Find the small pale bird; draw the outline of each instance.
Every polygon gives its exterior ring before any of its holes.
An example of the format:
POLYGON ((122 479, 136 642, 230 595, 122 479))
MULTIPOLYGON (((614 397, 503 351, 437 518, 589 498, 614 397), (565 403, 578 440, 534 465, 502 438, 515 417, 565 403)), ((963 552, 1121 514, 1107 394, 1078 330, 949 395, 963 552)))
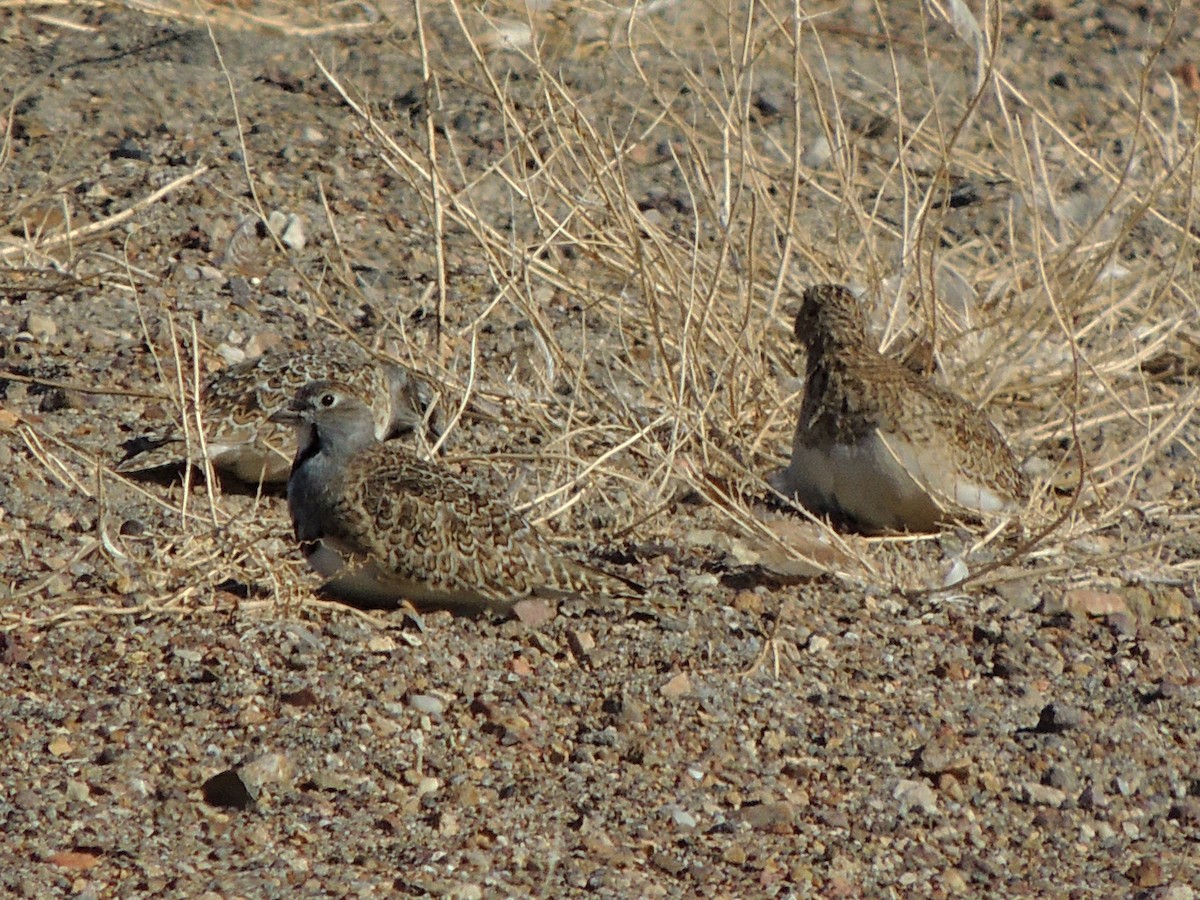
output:
POLYGON ((1014 512, 1028 497, 1028 484, 1003 436, 982 414, 957 395, 934 384, 882 354, 868 341, 865 317, 858 301, 846 287, 820 284, 807 289, 793 328, 796 337, 807 349, 805 393, 794 438, 790 465, 768 478, 773 487, 815 513, 832 517, 867 532, 932 531, 946 521, 1014 512))
POLYGON ((497 497, 486 494, 450 472, 417 458, 408 448, 378 443, 370 410, 347 384, 320 380, 304 387, 274 421, 293 424, 297 432, 297 452, 286 492, 296 538, 314 570, 329 579, 322 587, 323 594, 362 607, 393 608, 406 601, 416 606, 466 611, 510 611, 516 602, 531 597, 554 599, 579 595, 632 596, 640 592, 639 585, 563 555, 540 536, 528 522, 497 497))
MULTIPOLYGON (((249 484, 285 482, 289 476, 295 445, 291 427, 270 421, 270 416, 284 407, 306 383, 319 379, 338 379, 369 405, 374 435, 383 441, 419 429, 433 396, 428 386, 398 366, 376 360, 355 348, 330 345, 302 353, 276 351, 230 366, 210 376, 202 388, 200 407, 208 456, 217 469, 249 484)), ((141 437, 125 443, 126 456, 117 465, 117 471, 136 472, 181 463, 189 454, 182 429, 159 435, 141 437)), ((199 439, 193 434, 190 461, 201 464, 203 452, 199 439)))

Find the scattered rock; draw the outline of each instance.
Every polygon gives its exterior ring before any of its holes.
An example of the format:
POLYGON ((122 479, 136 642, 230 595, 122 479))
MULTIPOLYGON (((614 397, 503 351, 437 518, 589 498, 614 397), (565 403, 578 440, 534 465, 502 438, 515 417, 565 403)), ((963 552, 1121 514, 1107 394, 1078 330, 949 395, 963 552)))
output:
POLYGON ((1053 615, 1064 612, 1081 615, 1098 617, 1130 612, 1124 598, 1118 593, 1084 589, 1073 589, 1065 592, 1057 602, 1048 599, 1042 608, 1046 614, 1053 615))
POLYGON ((441 716, 445 710, 445 702, 438 697, 427 694, 415 694, 408 697, 408 704, 417 711, 426 715, 435 716, 441 716))
POLYGON ((1060 808, 1065 804, 1067 797, 1065 791, 1046 785, 1032 782, 1023 784, 1018 791, 1018 796, 1021 801, 1030 805, 1047 806, 1055 809, 1060 808))
POLYGON ((54 318, 47 314, 36 312, 30 312, 26 317, 21 329, 26 332, 36 341, 40 343, 49 343, 58 335, 58 325, 54 318))
POLYGON ((554 619, 557 612, 555 607, 544 599, 528 598, 516 602, 513 606, 513 613, 523 624, 531 628, 541 627, 554 619))
POLYGON ((1182 823, 1192 828, 1200 826, 1200 797, 1186 797, 1173 804, 1168 814, 1168 818, 1182 823))
POLYGON ((893 791, 892 798, 898 801, 899 810, 902 815, 906 815, 914 809, 931 816, 939 815, 936 795, 932 787, 925 781, 915 781, 902 779, 898 782, 893 791))
POLYGON ((281 242, 290 249, 298 251, 303 250, 306 245, 307 240, 302 221, 299 217, 294 215, 289 215, 280 237, 281 242))
POLYGON ((670 854, 663 852, 656 852, 651 857, 651 862, 659 869, 673 876, 677 876, 686 870, 687 866, 685 862, 670 854))
POLYGON ((1147 858, 1141 860, 1130 867, 1125 876, 1131 880, 1136 888, 1146 889, 1158 887, 1167 882, 1161 863, 1155 859, 1147 858))
POLYGON ((393 653, 397 650, 397 646, 396 642, 390 635, 383 633, 374 633, 367 640, 367 647, 368 651, 374 654, 380 654, 389 655, 393 653))
POLYGON ((265 786, 274 784, 290 786, 295 777, 296 768, 288 754, 274 752, 266 752, 237 768, 238 777, 249 795, 257 800, 265 786))
POLYGON ((49 856, 46 861, 58 867, 79 871, 83 871, 92 868, 101 861, 102 856, 96 853, 79 851, 63 851, 49 856))
POLYGON ((737 611, 755 615, 761 615, 764 610, 764 604, 762 596, 757 592, 749 590, 741 590, 734 596, 732 605, 737 611))
POLYGON ((124 140, 109 152, 110 159, 117 160, 128 160, 146 162, 151 160, 151 154, 141 147, 133 138, 129 137, 124 140))
POLYGON ((695 828, 698 823, 696 817, 689 813, 677 807, 670 810, 671 821, 678 827, 689 830, 695 828))
POLYGON ((568 645, 576 658, 582 661, 588 660, 596 645, 595 637, 589 632, 571 629, 567 633, 568 645))
POLYGON ((1088 810, 1102 809, 1108 805, 1108 801, 1104 794, 1103 790, 1095 785, 1089 785, 1079 794, 1078 803, 1081 808, 1088 810))
POLYGON ((808 640, 806 649, 810 654, 817 655, 825 653, 831 645, 831 641, 826 637, 822 635, 814 634, 808 640))
POLYGON ((1193 605, 1186 593, 1179 587, 1171 585, 1133 586, 1124 590, 1123 594, 1129 607, 1141 622, 1164 621, 1179 621, 1193 616, 1193 605))
POLYGON ((1078 779, 1073 769, 1069 766, 1056 764, 1050 767, 1043 778, 1043 783, 1069 794, 1075 792, 1078 787, 1078 779))
POLYGON ((72 744, 64 737, 60 736, 51 740, 47 746, 48 751, 56 757, 65 757, 72 753, 73 749, 72 744))
POLYGON ((1043 734, 1059 734, 1079 726, 1082 720, 1082 712, 1072 707, 1052 703, 1047 705, 1040 711, 1038 723, 1033 727, 1032 731, 1043 734))
POLYGON ((319 701, 314 691, 310 687, 305 687, 295 691, 280 693, 280 700, 283 704, 300 708, 305 708, 317 706, 319 701))
POLYGON ((948 773, 958 775, 966 775, 971 765, 970 756, 963 751, 956 736, 950 735, 942 735, 928 742, 918 751, 915 762, 922 775, 932 776, 948 773))
POLYGON ((269 331, 256 333, 246 344, 245 353, 247 358, 256 358, 273 349, 279 347, 283 344, 283 338, 278 332, 269 331))
MULTIPOLYGON (((1008 608, 1015 612, 1028 612, 1036 609, 1042 599, 1034 590, 1035 583, 1032 578, 1019 576, 1006 578, 995 583, 993 588, 999 596, 1003 598, 1008 608)), ((1000 569, 997 574, 1009 575, 1010 573, 1015 575, 1019 570, 1009 569, 1000 569)))
POLYGON ((807 143, 802 158, 802 162, 806 167, 814 169, 822 168, 832 157, 832 149, 828 140, 823 133, 815 133, 807 143))
POLYGON ((678 673, 669 680, 661 687, 661 694, 669 699, 676 699, 690 694, 692 689, 690 679, 687 673, 678 673))
POLYGON ((756 830, 780 833, 790 832, 796 820, 798 811, 795 805, 788 801, 775 801, 745 805, 738 810, 738 817, 756 830))
POLYGON ((417 784, 416 791, 417 796, 424 796, 429 794, 433 794, 440 790, 441 786, 439 779, 429 776, 421 777, 417 784))

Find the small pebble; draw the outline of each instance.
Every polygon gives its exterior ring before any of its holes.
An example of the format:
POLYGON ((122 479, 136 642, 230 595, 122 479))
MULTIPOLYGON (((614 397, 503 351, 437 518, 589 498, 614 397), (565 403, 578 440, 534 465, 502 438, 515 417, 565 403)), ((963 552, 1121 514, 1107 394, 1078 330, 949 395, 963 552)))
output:
POLYGON ((1061 808, 1066 801, 1067 796, 1064 791, 1050 786, 1037 783, 1025 783, 1019 791, 1019 797, 1022 801, 1031 805, 1047 806, 1054 808, 1061 808))
POLYGON ((58 335, 58 325, 54 318, 46 314, 31 311, 27 316, 22 326, 22 330, 28 332, 34 340, 40 343, 49 343, 58 335))
POLYGON ((776 801, 747 805, 738 810, 738 817, 756 830, 773 830, 780 827, 788 827, 794 824, 797 816, 797 808, 789 801, 776 801))
POLYGON ((897 784, 892 793, 893 799, 899 800, 899 811, 904 815, 915 809, 928 815, 938 815, 937 798, 933 789, 926 781, 915 781, 902 779, 897 784))
POLYGON ((694 829, 697 825, 697 819, 691 814, 679 808, 676 808, 671 811, 671 818, 675 825, 681 828, 689 829, 694 829))
POLYGON ((675 699, 690 694, 692 689, 690 680, 687 673, 679 673, 666 682, 661 689, 663 696, 671 699, 675 699))
POLYGON ((1033 730, 1043 734, 1058 734, 1076 728, 1082 720, 1082 714, 1079 710, 1072 707, 1052 703, 1045 706, 1040 712, 1038 722, 1033 730))
POLYGON ((408 702, 411 707, 421 713, 432 716, 441 716, 445 709, 445 702, 438 697, 427 694, 415 694, 408 697, 408 702))

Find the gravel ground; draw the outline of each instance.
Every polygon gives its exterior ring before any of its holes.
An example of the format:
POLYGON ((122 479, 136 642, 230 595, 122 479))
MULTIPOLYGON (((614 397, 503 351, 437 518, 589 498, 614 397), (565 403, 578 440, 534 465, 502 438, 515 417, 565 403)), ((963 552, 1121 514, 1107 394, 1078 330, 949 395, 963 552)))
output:
MULTIPOLYGON (((767 380, 692 418, 709 429, 679 460, 630 447, 587 469, 628 433, 603 430, 614 407, 664 447, 697 398, 650 396, 666 355, 645 281, 598 264, 616 232, 582 230, 553 191, 531 204, 501 171, 552 169, 563 135, 550 129, 513 143, 513 124, 560 99, 516 52, 486 57, 512 104, 503 112, 450 7, 425 9, 430 93, 409 5, 364 29, 342 21, 324 34, 250 27, 230 9, 213 6, 214 25, 103 5, 0 10, 2 254, 0 285, 0 884, 10 896, 872 896, 1141 896, 1188 900, 1200 886, 1200 620, 1197 616, 1196 344, 1196 249, 1181 211, 1131 218, 1114 258, 1165 297, 1183 330, 1149 331, 1141 369, 1091 368, 1104 399, 1081 414, 1081 443, 1132 472, 1123 482, 1094 477, 1061 535, 1015 557, 1022 535, 956 529, 917 540, 835 536, 736 480, 784 460, 792 421, 775 408, 794 377, 785 305, 762 312, 767 380), (315 600, 277 492, 112 474, 122 443, 177 417, 174 348, 182 348, 183 380, 221 366, 261 351, 340 334, 388 346, 442 392, 446 465, 479 469, 533 512, 550 535, 648 585, 644 601, 564 603, 548 622, 356 611, 315 600), (427 161, 426 107, 437 106, 441 171, 514 249, 505 261, 447 204, 436 208, 411 174, 427 161), (295 223, 279 249, 254 224, 247 165, 263 210, 295 223), (397 140, 389 149, 316 67, 319 59, 397 140), (781 562, 735 506, 817 564, 781 562), (960 591, 932 592, 959 562, 992 575, 960 591), (41 240, 97 224, 42 254, 19 249, 30 232, 41 240), (104 221, 167 186, 171 189, 118 223, 104 221), (564 409, 574 436, 567 451, 551 411, 564 409), (749 506, 721 505, 712 492, 750 492, 749 506), (1158 417, 1119 416, 1133 395, 1158 417), (592 242, 559 243, 554 222, 592 242)), ((637 208, 699 260, 720 256, 718 210, 688 191, 688 155, 722 148, 714 106, 729 59, 711 48, 730 25, 722 10, 668 8, 657 47, 609 49, 626 26, 578 6, 545 25, 549 52, 570 36, 554 70, 599 136, 643 133, 624 177, 637 208)), ((1009 75, 1059 110, 1065 135, 1091 148, 1139 138, 1104 129, 1155 47, 1146 107, 1184 112, 1170 139, 1195 150, 1197 11, 1085 2, 1006 7, 1001 45, 1009 75)), ((861 197, 895 200, 867 160, 895 149, 893 63, 913 122, 924 112, 921 83, 970 84, 971 65, 886 54, 874 7, 818 4, 828 72, 859 131, 861 197)), ((1070 395, 1048 379, 1019 390, 966 347, 951 363, 1041 469, 1039 512, 1049 522, 1074 478, 1067 429, 1039 432, 1038 416, 1070 395)), ((799 126, 814 170, 822 164, 815 106, 793 115, 791 54, 761 9, 751 118, 766 157, 786 158, 799 126)), ((805 275, 846 260, 857 221, 839 197, 813 190, 798 213, 805 275)), ((1002 259, 1010 223, 1003 211, 969 205, 948 211, 943 234, 1002 259)), ((1128 334, 1099 315, 1083 338, 1090 363, 1128 334)), ((920 48, 922 24, 911 10, 889 21, 898 47, 920 48)), ((1099 214, 1089 189, 1053 169, 1070 201, 1099 214)), ((928 24, 934 47, 965 58, 948 25, 928 24)), ((743 258, 726 268, 770 282, 773 263, 743 258)), ((963 136, 962 159, 987 159, 986 131, 963 136)), ((734 317, 703 316, 698 329, 738 331, 734 317)), ((715 356, 696 377, 726 378, 715 356)))

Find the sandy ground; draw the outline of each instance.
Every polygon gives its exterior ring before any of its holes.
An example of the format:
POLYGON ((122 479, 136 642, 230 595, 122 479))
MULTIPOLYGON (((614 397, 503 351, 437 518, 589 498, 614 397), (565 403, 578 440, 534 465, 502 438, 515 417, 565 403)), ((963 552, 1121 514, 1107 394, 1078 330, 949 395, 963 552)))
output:
POLYGON ((870 3, 754 6, 557 7, 529 18, 515 9, 393 6, 210 6, 211 33, 189 4, 137 12, 114 4, 0 7, 0 729, 0 886, 12 896, 1098 896, 1192 897, 1199 884, 1197 380, 1200 289, 1195 197, 1198 11, 1132 3, 1001 4, 981 58, 933 9, 880 12, 870 3), (396 357, 434 385, 447 431, 438 458, 505 491, 554 539, 649 586, 643 601, 569 601, 546 623, 355 611, 316 600, 277 491, 116 475, 122 443, 180 418, 180 394, 204 374, 270 347, 301 348, 316 338, 355 340, 396 357), (820 278, 865 287, 883 341, 981 405, 1009 433, 1037 488, 1019 524, 884 540, 839 534, 770 499, 762 477, 786 460, 802 371, 788 337, 796 287, 820 278), (278 247, 258 223, 260 213, 296 223, 278 247), (543 61, 525 57, 531 27, 543 61))

